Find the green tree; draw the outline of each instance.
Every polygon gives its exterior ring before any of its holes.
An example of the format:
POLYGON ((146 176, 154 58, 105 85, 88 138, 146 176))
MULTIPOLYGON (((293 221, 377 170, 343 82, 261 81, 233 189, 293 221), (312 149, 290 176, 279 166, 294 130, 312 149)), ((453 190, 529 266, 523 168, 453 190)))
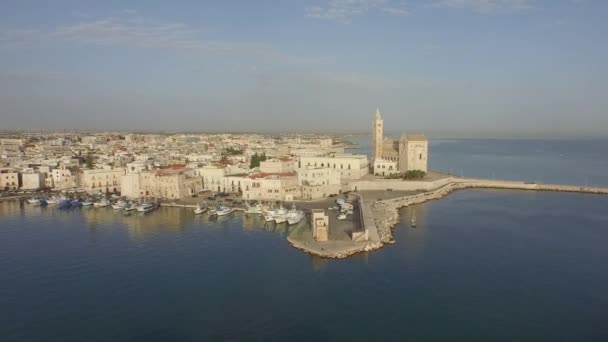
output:
POLYGON ((88 169, 92 169, 94 167, 95 163, 95 158, 92 152, 88 152, 85 158, 85 164, 88 169))
POLYGON ((252 168, 259 167, 260 163, 260 157, 256 152, 255 154, 251 156, 250 164, 250 168, 252 168))

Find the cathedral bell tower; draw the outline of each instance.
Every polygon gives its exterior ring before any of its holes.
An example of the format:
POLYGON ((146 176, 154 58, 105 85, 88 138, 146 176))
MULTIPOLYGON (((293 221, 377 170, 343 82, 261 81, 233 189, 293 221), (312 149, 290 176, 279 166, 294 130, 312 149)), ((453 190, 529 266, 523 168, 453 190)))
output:
POLYGON ((372 161, 382 158, 383 138, 383 121, 380 112, 378 108, 376 111, 372 129, 372 161))

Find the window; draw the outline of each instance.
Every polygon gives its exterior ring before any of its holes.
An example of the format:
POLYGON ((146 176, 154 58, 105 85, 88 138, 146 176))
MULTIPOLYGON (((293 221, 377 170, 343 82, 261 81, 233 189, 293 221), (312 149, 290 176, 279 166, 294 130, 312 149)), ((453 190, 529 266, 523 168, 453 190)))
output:
POLYGON ((422 160, 422 154, 419 154, 419 159, 422 160))

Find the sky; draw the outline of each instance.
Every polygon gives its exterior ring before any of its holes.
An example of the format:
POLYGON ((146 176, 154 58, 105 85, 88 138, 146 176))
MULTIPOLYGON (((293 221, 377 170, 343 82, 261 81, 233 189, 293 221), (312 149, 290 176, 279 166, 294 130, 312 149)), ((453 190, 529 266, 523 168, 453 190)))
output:
POLYGON ((608 123, 608 0, 308 0, 175 1, 1 0, 0 19, 0 130, 25 129, 157 130, 168 131, 355 132, 367 131, 377 107, 382 112, 386 128, 393 131, 459 134, 534 135, 605 134, 608 123))

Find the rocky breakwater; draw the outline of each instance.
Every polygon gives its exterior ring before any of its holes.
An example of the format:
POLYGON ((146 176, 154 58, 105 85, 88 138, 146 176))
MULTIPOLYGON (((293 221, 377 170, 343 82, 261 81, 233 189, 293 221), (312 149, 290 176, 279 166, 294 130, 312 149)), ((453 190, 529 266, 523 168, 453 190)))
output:
POLYGON ((381 243, 388 243, 393 242, 392 229, 399 221, 399 214, 398 209, 425 202, 431 200, 439 199, 456 190, 471 188, 485 188, 519 190, 546 191, 573 192, 595 194, 608 194, 608 188, 600 188, 559 185, 528 183, 512 181, 499 181, 479 179, 454 179, 454 181, 434 190, 417 194, 394 199, 376 201, 372 206, 372 212, 381 243))
POLYGON ((371 206, 381 243, 388 243, 392 242, 392 229, 399 221, 399 214, 398 209, 412 205, 422 203, 431 200, 439 199, 445 196, 455 190, 472 186, 470 184, 458 183, 451 183, 434 190, 417 194, 394 199, 377 201, 371 206))

